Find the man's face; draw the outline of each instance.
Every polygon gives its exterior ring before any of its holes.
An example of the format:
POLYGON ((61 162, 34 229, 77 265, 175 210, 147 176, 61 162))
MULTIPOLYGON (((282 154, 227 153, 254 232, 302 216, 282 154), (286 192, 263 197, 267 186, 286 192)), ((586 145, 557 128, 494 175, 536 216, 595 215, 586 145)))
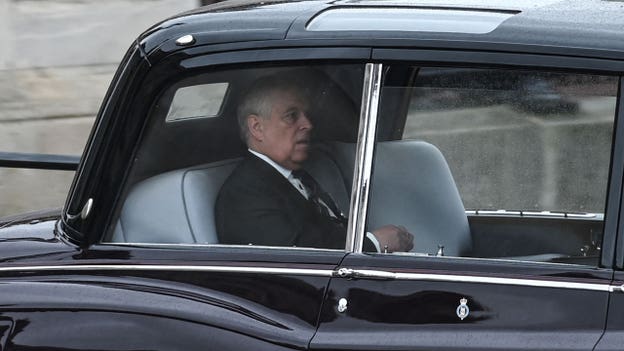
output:
POLYGON ((306 102, 296 93, 289 91, 276 90, 271 95, 270 103, 271 107, 270 116, 263 116, 257 119, 257 125, 250 125, 255 144, 254 148, 285 168, 293 170, 301 168, 301 164, 307 159, 310 145, 310 135, 313 127, 305 111, 308 107, 306 102))

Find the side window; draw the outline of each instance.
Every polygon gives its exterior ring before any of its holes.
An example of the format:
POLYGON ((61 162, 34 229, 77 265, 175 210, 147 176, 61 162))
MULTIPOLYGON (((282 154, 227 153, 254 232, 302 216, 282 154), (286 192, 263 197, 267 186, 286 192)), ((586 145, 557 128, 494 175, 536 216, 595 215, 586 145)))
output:
POLYGON ((414 236, 414 252, 421 253, 596 265, 600 254, 617 92, 617 77, 578 74, 486 69, 401 67, 410 72, 403 81, 394 78, 390 69, 382 94, 368 222, 369 227, 392 223, 404 225, 414 236))
POLYGON ((312 66, 288 66, 218 70, 191 73, 165 89, 154 103, 132 167, 114 227, 105 242, 204 245, 231 245, 335 249, 344 250, 350 196, 363 76, 363 65, 321 64, 312 66))

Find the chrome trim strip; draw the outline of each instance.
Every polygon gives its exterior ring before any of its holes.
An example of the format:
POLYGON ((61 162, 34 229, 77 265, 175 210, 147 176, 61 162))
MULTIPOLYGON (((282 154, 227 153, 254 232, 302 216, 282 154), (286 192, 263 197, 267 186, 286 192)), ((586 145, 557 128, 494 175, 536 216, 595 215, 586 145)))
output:
POLYGON ((496 210, 479 210, 474 212, 476 213, 474 214, 483 215, 522 215, 522 212, 520 211, 497 210, 496 210))
POLYGON ((344 254, 344 249, 313 248, 309 247, 281 246, 246 245, 216 244, 186 243, 159 243, 137 242, 101 242, 96 245, 109 246, 145 247, 150 248, 167 248, 176 249, 183 248, 187 249, 198 248, 207 248, 246 249, 269 250, 285 250, 321 252, 332 252, 344 254))
POLYGON ((279 274, 308 276, 331 277, 340 277, 350 279, 374 279, 420 281, 455 282, 488 284, 568 289, 598 291, 613 293, 615 292, 624 293, 624 285, 614 285, 590 283, 580 283, 559 281, 512 278, 507 278, 455 275, 447 274, 400 273, 376 270, 359 270, 344 268, 337 270, 266 267, 226 266, 176 265, 93 265, 22 266, 8 267, 0 267, 0 273, 22 273, 42 271, 166 271, 234 273, 279 274))
POLYGON ((624 284, 620 285, 611 285, 609 288, 609 292, 612 293, 616 292, 623 293, 624 293, 624 284))
POLYGON ((105 265, 107 264, 95 265, 69 265, 47 266, 28 266, 0 267, 0 273, 47 271, 87 271, 91 270, 104 271, 177 271, 236 273, 249 273, 280 274, 312 276, 333 277, 334 270, 310 269, 284 268, 272 267, 255 267, 233 266, 212 266, 190 265, 105 265))
MULTIPOLYGON (((444 274, 398 273, 385 271, 369 270, 353 270, 351 274, 356 278, 387 279, 447 282, 475 283, 518 286, 569 289, 613 292, 613 286, 607 284, 585 283, 581 283, 561 281, 544 280, 513 278, 508 278, 490 277, 444 274)), ((615 288, 621 290, 620 285, 615 288)))
POLYGON ((502 216, 510 216, 533 217, 558 218, 569 218, 582 219, 587 218, 603 220, 605 215, 601 213, 591 213, 569 212, 543 211, 508 210, 503 209, 493 210, 484 210, 476 209, 474 210, 467 210, 464 212, 468 215, 502 216))
POLYGON ((377 119, 378 106, 381 88, 382 64, 367 63, 365 67, 364 85, 360 117, 360 125, 358 133, 358 142, 356 154, 354 181, 352 187, 351 205, 349 212, 349 219, 345 251, 352 252, 361 253, 365 234, 365 217, 367 213, 369 188, 370 184, 377 119))

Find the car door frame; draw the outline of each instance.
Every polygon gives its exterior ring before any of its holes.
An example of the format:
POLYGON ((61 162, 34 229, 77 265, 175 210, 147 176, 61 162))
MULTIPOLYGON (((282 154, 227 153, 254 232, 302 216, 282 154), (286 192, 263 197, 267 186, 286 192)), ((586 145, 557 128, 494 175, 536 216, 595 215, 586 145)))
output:
MULTIPOLYGON (((618 232, 615 256, 615 270, 612 285, 615 293, 609 295, 609 306, 605 332, 595 349, 596 351, 619 350, 624 342, 624 319, 621 312, 624 307, 624 225, 618 226, 618 232)), ((624 80, 621 75, 619 84, 620 96, 624 93, 624 80)), ((624 117, 624 104, 619 100, 619 115, 624 117)), ((615 146, 615 150, 621 153, 624 148, 624 143, 615 146)), ((624 205, 620 209, 620 219, 624 214, 624 205)))
MULTIPOLYGON (((246 46, 232 43, 234 49, 224 51, 224 46, 216 47, 209 45, 180 50, 156 60, 140 57, 138 47, 130 51, 127 63, 117 74, 98 119, 79 168, 61 221, 56 228, 61 238, 82 247, 70 265, 39 267, 68 285, 74 282, 72 275, 58 278, 58 270, 98 276, 84 286, 108 284, 120 287, 113 295, 118 300, 129 294, 129 290, 141 292, 149 302, 149 294, 161 289, 164 295, 181 297, 176 303, 193 305, 197 299, 206 302, 194 311, 184 307, 179 313, 166 304, 153 307, 149 314, 175 319, 191 320, 208 327, 223 346, 229 334, 222 336, 220 330, 228 330, 258 341, 251 348, 265 348, 269 345, 279 345, 287 348, 306 349, 315 331, 325 290, 338 264, 346 254, 345 250, 219 245, 188 245, 137 243, 102 243, 101 239, 114 230, 115 214, 122 202, 124 186, 146 122, 149 109, 165 82, 181 70, 226 67, 251 63, 291 63, 315 61, 337 63, 363 62, 370 58, 370 47, 324 47, 288 48, 274 42, 255 42, 246 46), (158 74, 172 69, 168 75, 158 74), (122 95, 130 90, 135 94, 122 95), (83 204, 90 204, 85 212, 83 204)), ((108 303, 96 299, 92 304, 100 304, 117 313, 144 308, 140 298, 135 301, 127 299, 122 304, 108 303)), ((76 288, 73 294, 80 295, 83 290, 76 288)))
MULTIPOLYGON (((499 68, 513 68, 600 73, 619 76, 619 87, 615 115, 603 241, 599 267, 570 267, 529 262, 503 262, 496 260, 441 257, 413 258, 406 264, 406 258, 362 253, 361 246, 351 245, 351 252, 341 264, 338 277, 332 279, 325 302, 318 331, 311 345, 311 349, 401 349, 418 347, 444 349, 458 349, 492 347, 510 347, 504 342, 523 341, 513 332, 505 334, 475 325, 471 330, 472 335, 459 333, 454 324, 426 326, 421 329, 411 329, 405 325, 373 321, 377 317, 363 313, 351 318, 358 308, 366 309, 385 293, 392 290, 392 283, 417 281, 433 290, 437 286, 444 286, 448 291, 461 290, 462 284, 495 288, 510 287, 516 291, 525 287, 527 293, 531 294, 540 289, 571 292, 588 290, 598 292, 603 300, 598 305, 606 313, 608 296, 622 291, 618 283, 612 284, 617 232, 622 230, 619 224, 624 168, 624 125, 618 122, 623 115, 621 103, 623 62, 611 59, 518 53, 500 53, 488 51, 427 50, 386 48, 374 48, 372 58, 377 64, 411 62, 426 66, 460 66, 499 68), (352 294, 355 290, 360 292, 359 298, 352 294), (501 340, 501 336, 508 337, 501 343, 494 340, 501 340)), ((361 134, 365 144, 358 146, 357 166, 364 169, 354 181, 353 193, 360 196, 358 211, 360 227, 349 232, 355 243, 362 240, 367 208, 375 130, 372 128, 361 134)), ((558 347, 579 347, 580 339, 569 333, 558 339, 542 335, 536 343, 523 343, 527 349, 558 347)), ((511 298, 508 303, 497 301, 498 305, 508 306, 518 318, 527 318, 523 311, 511 298)), ((592 348, 602 335, 603 327, 593 331, 594 340, 585 344, 584 348, 592 348)), ((411 289, 401 286, 395 293, 405 300, 411 289)), ((570 308, 574 310, 582 300, 572 294, 570 308)), ((448 306, 451 316, 460 305, 459 294, 454 306, 448 306)), ((528 305, 540 309, 540 300, 528 301, 528 305)), ((388 306, 406 309, 410 307, 386 301, 388 306)), ((368 94, 369 98, 379 98, 379 91, 368 94)), ((381 76, 376 82, 367 84, 381 86, 381 76)), ((387 308, 385 312, 376 310, 376 314, 391 313, 387 308)), ((376 118, 375 113, 370 113, 366 118, 376 118)), ((524 336, 541 336, 539 332, 524 336)), ((363 101, 363 105, 376 103, 363 101)), ((483 307, 477 302, 477 310, 483 307)), ((602 314, 596 318, 607 318, 602 314)))

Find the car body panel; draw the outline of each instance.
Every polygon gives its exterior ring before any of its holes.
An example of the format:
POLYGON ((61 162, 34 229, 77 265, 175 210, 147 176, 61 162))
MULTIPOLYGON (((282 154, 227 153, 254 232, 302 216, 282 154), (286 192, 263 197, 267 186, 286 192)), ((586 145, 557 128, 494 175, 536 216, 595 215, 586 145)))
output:
POLYGON ((7 223, 0 225, 0 241, 4 250, 0 260, 6 264, 26 262, 53 261, 58 261, 71 260, 73 255, 78 254, 78 248, 68 244, 55 234, 55 226, 58 221, 58 211, 54 211, 43 218, 40 213, 35 213, 7 223))
POLYGON ((342 262, 341 268, 397 274, 394 278, 355 278, 351 280, 333 278, 329 288, 327 302, 324 306, 319 329, 311 345, 313 349, 346 349, 350 350, 371 349, 400 349, 407 345, 420 349, 438 348, 447 350, 458 349, 592 349, 602 335, 608 303, 611 270, 578 269, 565 267, 549 267, 529 262, 482 262, 463 259, 424 257, 377 257, 373 260, 362 255, 352 254, 342 262), (466 299, 469 313, 463 320, 457 313, 462 299, 466 299), (575 289, 551 286, 536 286, 552 284, 565 286, 578 283, 587 285, 590 289, 575 289), (338 312, 336 307, 340 298, 348 300, 348 309, 343 313, 338 312))
MULTIPOLYGON (((145 250, 111 246, 94 252, 86 251, 69 255, 54 252, 28 260, 20 259, 18 264, 9 263, 0 270, 0 282, 3 305, 0 309, 3 317, 12 320, 15 326, 8 344, 15 348, 39 345, 43 347, 120 350, 141 345, 142 338, 156 338, 159 349, 194 347, 204 347, 209 340, 233 349, 239 346, 229 342, 234 335, 250 347, 265 349, 282 349, 304 349, 315 331, 315 326, 327 283, 335 264, 310 264, 322 255, 299 255, 298 259, 308 263, 278 263, 279 259, 270 263, 254 261, 253 254, 239 253, 247 261, 206 261, 206 251, 193 255, 175 248, 167 250, 155 249, 145 250), (60 320, 71 319, 71 323, 63 326, 64 330, 72 325, 81 326, 85 333, 71 333, 50 328, 43 334, 40 328, 56 318, 60 320), (190 336, 182 337, 179 330, 187 330, 190 336), (100 342, 93 342, 94 333, 98 333, 100 342), (169 329, 177 331, 171 334, 162 332, 169 329)), ((333 262, 339 261, 344 254, 333 253, 333 262)), ((231 259, 236 254, 222 255, 231 259)))
POLYGON ((624 341, 624 334, 622 331, 624 328, 624 320, 621 312, 624 307, 624 290, 621 289, 624 287, 624 276, 623 272, 619 271, 614 274, 613 286, 620 289, 615 293, 610 295, 609 304, 609 309, 605 333, 596 347, 595 350, 614 350, 621 349, 621 346, 624 341))
POLYGON ((57 271, 40 272, 38 267, 22 269, 28 273, 3 274, 1 295, 5 305, 2 312, 3 317, 12 319, 19 331, 12 333, 11 342, 15 347, 28 345, 34 340, 41 340, 41 346, 75 348, 98 348, 98 343, 107 344, 104 349, 126 349, 147 336, 151 340, 158 334, 163 344, 158 348, 165 349, 170 346, 194 345, 198 347, 212 339, 218 344, 228 342, 233 335, 246 336, 255 347, 266 348, 275 344, 294 349, 305 348, 315 329, 316 316, 314 306, 320 306, 327 278, 290 275, 266 276, 260 273, 244 274, 192 272, 188 270, 171 272, 164 264, 161 269, 146 271, 131 268, 89 269, 74 271, 77 267, 57 266, 57 271), (62 326, 63 330, 74 324, 81 327, 87 334, 63 332, 65 338, 59 338, 58 331, 48 325, 47 333, 41 333, 42 326, 50 323, 55 318, 71 320, 71 324, 62 326), (196 331, 184 338, 178 333, 168 334, 166 330, 186 330, 191 324, 196 331), (95 332, 101 332, 100 342, 93 342, 95 332), (292 310, 292 306, 300 306, 299 312, 292 310), (128 339, 119 339, 119 335, 128 335, 128 339))

